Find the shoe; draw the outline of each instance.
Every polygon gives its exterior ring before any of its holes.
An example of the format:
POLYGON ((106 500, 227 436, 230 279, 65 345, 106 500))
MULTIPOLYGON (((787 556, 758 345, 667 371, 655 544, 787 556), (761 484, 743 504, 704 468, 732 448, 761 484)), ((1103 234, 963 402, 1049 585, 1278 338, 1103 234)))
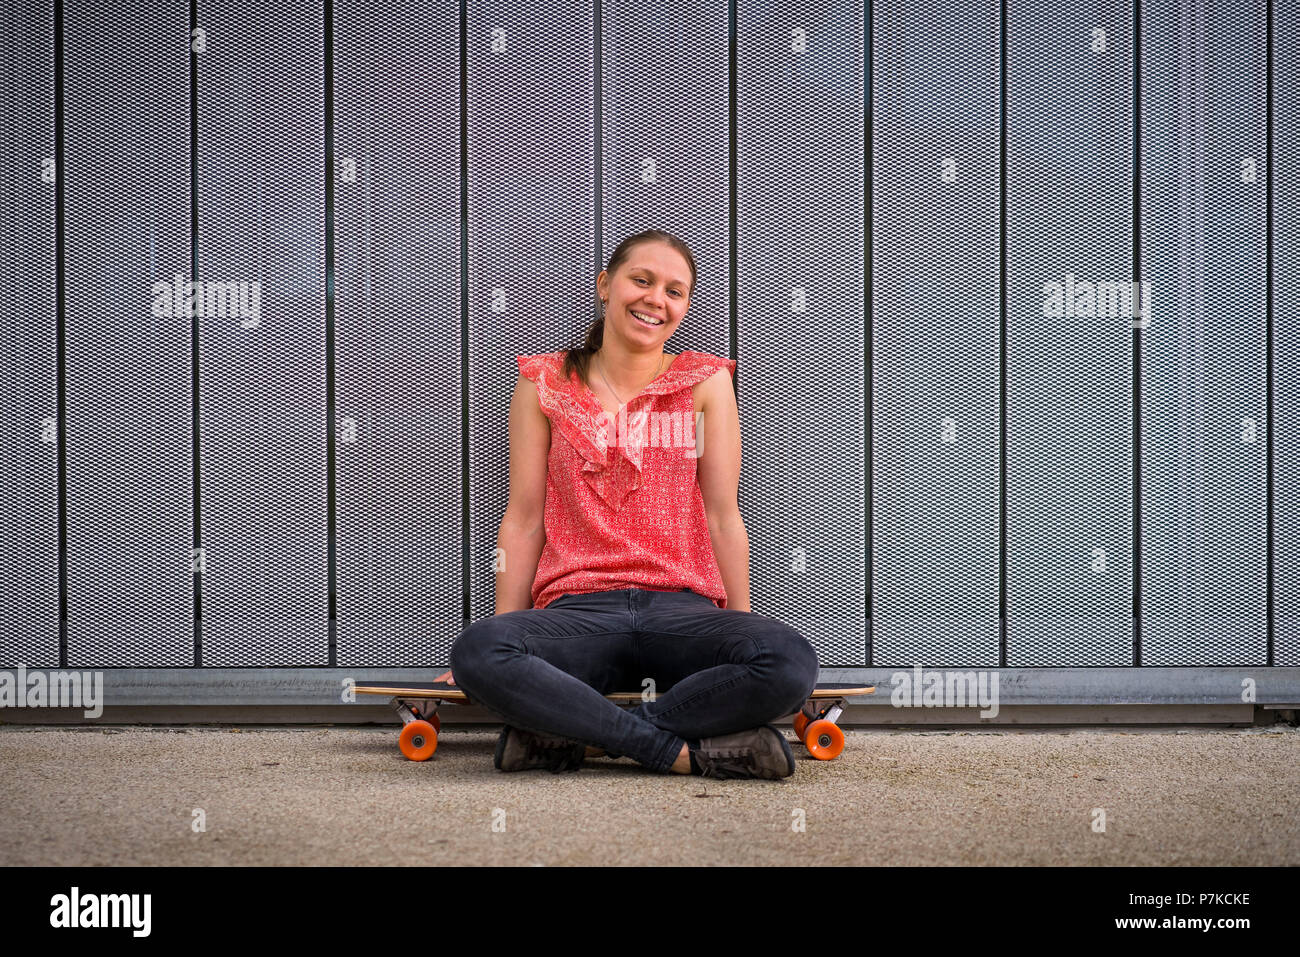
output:
POLYGON ((720 778, 752 778, 777 779, 791 776, 796 768, 792 750, 781 731, 771 725, 764 725, 750 730, 700 740, 699 748, 692 752, 699 767, 701 776, 720 778))
POLYGON ((497 743, 494 759, 495 768, 502 771, 517 771, 538 768, 544 768, 554 773, 577 770, 583 762, 586 748, 584 744, 560 737, 538 734, 506 725, 503 729, 497 743))

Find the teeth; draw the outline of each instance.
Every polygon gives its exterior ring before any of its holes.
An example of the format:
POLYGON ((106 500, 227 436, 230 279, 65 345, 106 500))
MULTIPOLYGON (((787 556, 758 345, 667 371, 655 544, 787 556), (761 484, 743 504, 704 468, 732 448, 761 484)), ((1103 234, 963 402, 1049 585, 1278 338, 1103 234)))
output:
POLYGON ((632 309, 632 314, 639 319, 650 324, 655 325, 663 324, 661 320, 653 320, 633 310, 632 309))

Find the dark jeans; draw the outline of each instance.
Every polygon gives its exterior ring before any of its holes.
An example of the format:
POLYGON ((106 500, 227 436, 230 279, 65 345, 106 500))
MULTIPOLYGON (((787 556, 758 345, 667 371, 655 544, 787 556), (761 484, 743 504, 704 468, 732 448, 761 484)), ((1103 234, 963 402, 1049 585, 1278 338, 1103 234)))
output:
POLYGON ((755 613, 718 608, 707 598, 688 590, 664 592, 632 588, 578 595, 564 594, 547 606, 494 615, 466 627, 451 649, 450 662, 456 686, 515 727, 567 738, 633 758, 653 770, 667 772, 686 740, 746 730, 797 712, 815 685, 820 665, 813 647, 797 630, 773 618, 755 613), (652 686, 655 696, 629 709, 603 697, 614 691, 645 691, 652 686))

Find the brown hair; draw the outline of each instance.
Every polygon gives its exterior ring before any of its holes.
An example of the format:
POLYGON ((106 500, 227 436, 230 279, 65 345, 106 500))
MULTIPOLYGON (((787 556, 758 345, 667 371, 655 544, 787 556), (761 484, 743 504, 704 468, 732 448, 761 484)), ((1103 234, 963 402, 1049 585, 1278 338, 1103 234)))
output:
MULTIPOLYGON (((665 231, 652 229, 626 237, 614 249, 606 266, 606 271, 612 276, 625 262, 633 248, 646 242, 661 242, 670 246, 684 257, 691 273, 691 279, 688 299, 693 295, 696 283, 696 267, 693 255, 688 245, 677 237, 665 231)), ((575 370, 585 382, 591 358, 602 347, 604 331, 604 311, 588 330, 583 345, 568 347, 561 372, 567 381, 575 370)))

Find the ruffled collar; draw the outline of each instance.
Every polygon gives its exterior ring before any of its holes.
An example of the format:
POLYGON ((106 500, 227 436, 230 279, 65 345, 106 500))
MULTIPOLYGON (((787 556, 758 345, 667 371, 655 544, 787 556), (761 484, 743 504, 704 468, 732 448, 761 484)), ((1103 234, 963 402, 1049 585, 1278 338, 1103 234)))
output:
POLYGON ((611 441, 608 413, 575 371, 567 382, 561 377, 564 351, 518 357, 520 370, 537 384, 541 407, 583 459, 583 478, 598 496, 616 511, 620 509, 628 495, 640 486, 644 450, 648 435, 649 413, 654 397, 670 394, 703 382, 723 367, 734 373, 735 361, 693 350, 683 350, 668 367, 620 410, 620 417, 626 416, 626 423, 614 421, 619 433, 625 431, 624 442, 611 441))

